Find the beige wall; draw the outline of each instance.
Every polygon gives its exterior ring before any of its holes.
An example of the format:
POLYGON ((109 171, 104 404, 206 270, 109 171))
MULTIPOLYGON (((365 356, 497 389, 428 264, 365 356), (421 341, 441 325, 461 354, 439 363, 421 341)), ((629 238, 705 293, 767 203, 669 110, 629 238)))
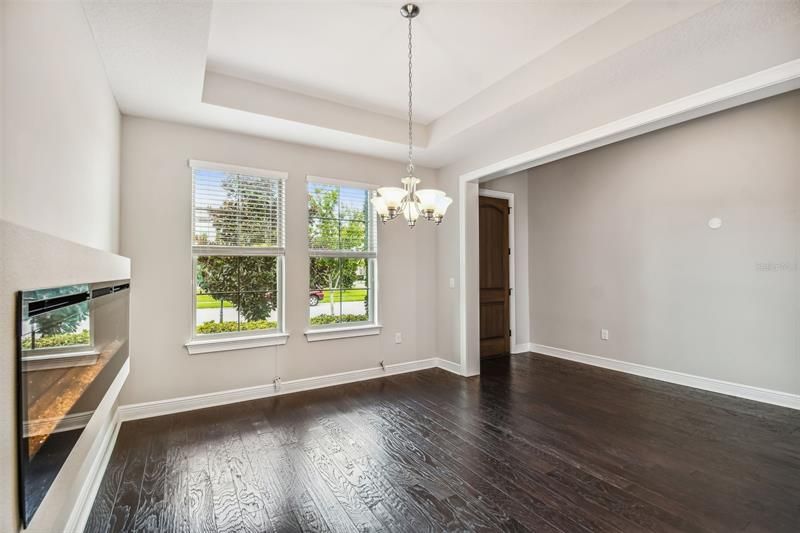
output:
POLYGON ((0 1, 0 219, 4 218, 4 184, 5 164, 5 109, 6 105, 5 96, 5 49, 7 49, 5 20, 6 16, 6 1, 0 1))
POLYGON ((530 286, 532 342, 681 372, 792 393, 800 392, 800 91, 796 91, 632 139, 530 170, 529 191, 530 286), (723 228, 714 231, 706 224, 711 217, 721 217, 723 228), (610 340, 600 341, 600 328, 610 329, 610 340))
POLYGON ((120 115, 81 5, 78 1, 40 2, 11 0, 4 3, 5 18, 2 30, 3 82, 3 119, 4 139, 0 193, 0 216, 10 221, 69 240, 104 250, 117 251, 119 228, 119 147, 120 115))
MULTIPOLYGON (((16 340, 15 335, 16 291, 28 289, 127 278, 130 271, 130 262, 125 258, 70 242, 0 220, 0 327, 0 443, 0 531, 7 532, 19 529, 17 492, 16 419, 16 340)), ((86 476, 86 464, 95 458, 88 455, 100 430, 110 417, 110 411, 95 415, 80 438, 34 517, 28 531, 53 532, 62 531, 86 476)))
POLYGON ((514 226, 514 270, 515 278, 511 282, 516 318, 512 326, 515 332, 514 342, 516 346, 512 346, 512 352, 516 352, 519 347, 530 342, 529 285, 529 245, 528 230, 529 226, 528 217, 528 171, 523 171, 505 177, 482 183, 479 188, 510 193, 514 193, 514 206, 513 210, 514 226))
MULTIPOLYGON (((81 244, 108 251, 117 250, 119 230, 119 162, 120 116, 80 3, 75 1, 59 2, 3 1, 0 10, 0 84, 0 130, 0 217, 16 224, 0 220, 0 391, 0 520, 0 532, 18 530, 15 385, 15 292, 22 289, 128 277, 128 260, 81 244)), ((62 530, 85 474, 85 465, 99 428, 108 421, 109 412, 93 418, 34 518, 30 530, 51 532, 62 530)))
MULTIPOLYGON (((285 381, 340 372, 377 367, 380 360, 390 364, 435 356, 435 324, 437 312, 435 293, 436 253, 435 226, 423 222, 411 231, 400 220, 379 228, 379 318, 384 327, 382 335, 310 343, 306 341, 308 273, 306 187, 307 174, 394 186, 405 173, 404 164, 273 141, 248 136, 139 118, 123 117, 121 253, 132 258, 133 280, 131 307, 132 369, 121 403, 136 403, 272 383, 276 373, 285 381), (190 249, 191 225, 191 173, 186 160, 198 159, 288 172, 287 190, 286 321, 290 339, 285 346, 188 355, 184 345, 191 333, 192 273, 190 249), (402 333, 403 344, 394 344, 394 333, 402 333)), ((418 169, 425 186, 435 186, 434 172, 418 169)))

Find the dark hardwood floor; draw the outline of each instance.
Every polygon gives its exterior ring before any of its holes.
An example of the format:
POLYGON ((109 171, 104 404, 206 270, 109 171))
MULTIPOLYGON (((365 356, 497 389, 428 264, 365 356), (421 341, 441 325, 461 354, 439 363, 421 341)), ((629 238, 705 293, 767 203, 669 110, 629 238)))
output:
POLYGON ((631 531, 800 532, 800 412, 784 409, 531 354, 484 361, 480 378, 463 379, 438 369, 123 424, 87 526, 87 532, 122 531, 520 531, 631 531))

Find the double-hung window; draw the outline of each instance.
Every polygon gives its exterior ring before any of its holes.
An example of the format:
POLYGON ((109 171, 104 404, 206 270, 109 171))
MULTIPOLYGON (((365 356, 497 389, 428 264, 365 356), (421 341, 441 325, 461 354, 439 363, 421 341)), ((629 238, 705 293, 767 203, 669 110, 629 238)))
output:
POLYGON ((368 333, 377 333, 377 230, 375 213, 370 203, 373 193, 371 186, 329 179, 309 177, 307 185, 308 198, 309 280, 309 340, 318 340, 312 337, 315 329, 354 328, 374 326, 368 333))
POLYGON ((200 341, 266 335, 283 331, 283 286, 285 243, 285 173, 197 161, 189 162, 192 169, 193 192, 192 253, 193 257, 194 309, 193 339, 200 341))

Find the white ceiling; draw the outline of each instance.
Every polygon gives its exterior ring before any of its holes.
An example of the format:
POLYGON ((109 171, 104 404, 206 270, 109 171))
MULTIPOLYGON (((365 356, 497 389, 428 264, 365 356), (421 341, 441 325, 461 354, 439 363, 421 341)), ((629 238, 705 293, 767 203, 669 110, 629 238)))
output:
MULTIPOLYGON (((399 13, 399 0, 388 2, 273 2, 265 3, 215 2, 212 12, 207 65, 210 70, 372 111, 405 118, 407 87, 407 21, 399 13)), ((628 0, 581 0, 577 1, 501 2, 421 2, 421 13, 414 21, 414 109, 417 120, 426 125, 558 44, 624 5, 628 0)))
MULTIPOLYGON (((607 97, 596 104, 589 103, 597 85, 617 78, 617 95, 625 94, 624 76, 648 76, 653 85, 649 95, 683 95, 729 78, 729 73, 753 65, 770 66, 796 56, 791 36, 800 19, 798 0, 773 0, 767 4, 735 0, 638 0, 420 1, 422 13, 415 23, 415 142, 418 163, 437 169, 466 159, 485 149, 485 131, 496 135, 507 127, 519 132, 519 142, 546 126, 554 132, 567 123, 576 128, 589 113, 577 111, 588 106, 612 106, 607 97), (548 104, 556 93, 579 99, 553 110, 548 104), (746 40, 748 45, 734 59, 730 51, 746 40), (658 68, 646 58, 659 57, 658 68)), ((282 1, 82 0, 115 97, 123 113, 239 132, 274 139, 400 160, 406 156, 406 25, 399 13, 400 1, 282 1)), ((633 108, 643 100, 632 95, 613 105, 633 108)))

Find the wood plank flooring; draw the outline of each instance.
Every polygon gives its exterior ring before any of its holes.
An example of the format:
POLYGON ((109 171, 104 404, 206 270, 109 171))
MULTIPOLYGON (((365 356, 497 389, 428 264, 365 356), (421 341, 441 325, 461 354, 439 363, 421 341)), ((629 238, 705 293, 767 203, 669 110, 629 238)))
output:
POLYGON ((181 532, 354 531, 530 531, 553 532, 626 531, 800 532, 800 412, 618 373, 534 354, 483 361, 481 377, 465 379, 438 369, 123 424, 85 531, 90 532, 147 531, 181 532))

